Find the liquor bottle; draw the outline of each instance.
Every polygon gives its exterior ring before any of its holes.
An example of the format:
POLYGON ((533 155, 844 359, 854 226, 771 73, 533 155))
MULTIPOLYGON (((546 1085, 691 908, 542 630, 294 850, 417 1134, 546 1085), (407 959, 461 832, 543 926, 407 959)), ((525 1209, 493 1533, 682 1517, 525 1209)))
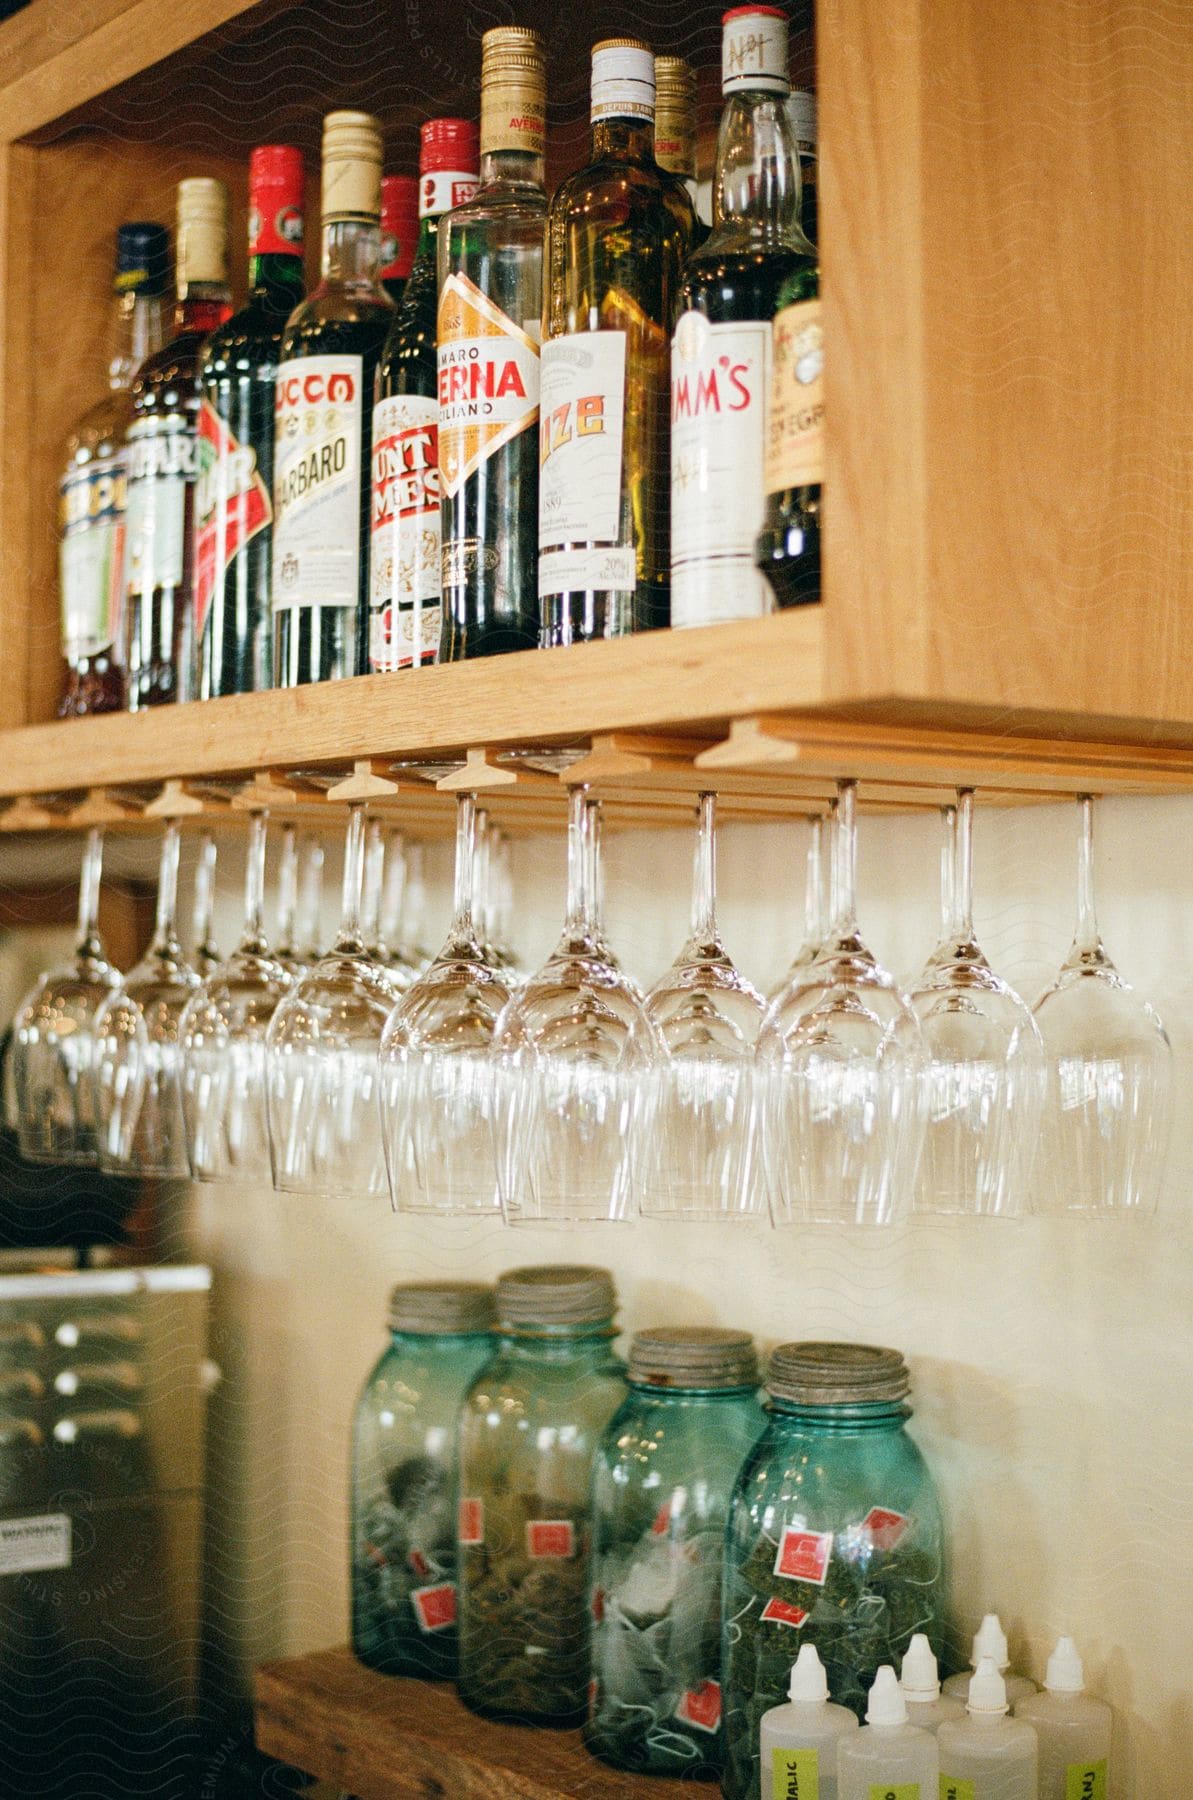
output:
POLYGON ((443 117, 423 123, 420 144, 420 227, 417 253, 397 317, 392 321, 378 368, 372 443, 372 494, 368 666, 378 673, 437 661, 441 633, 438 438, 439 410, 436 367, 437 252, 440 217, 475 192, 477 181, 477 127, 472 121, 443 117))
POLYGON ((780 288, 773 328, 764 467, 765 515, 755 546, 756 565, 768 580, 780 609, 821 600, 821 487, 823 475, 823 350, 818 266, 794 269, 780 288))
POLYGON ((482 42, 481 109, 481 185, 475 197, 449 214, 440 226, 438 348, 443 620, 441 660, 447 661, 534 647, 538 640, 538 563, 539 345, 542 304, 543 232, 547 209, 543 152, 545 124, 545 44, 537 31, 500 26, 485 33, 482 42))
POLYGON ((773 608, 772 592, 755 565, 755 544, 765 513, 763 474, 772 323, 785 282, 807 270, 815 277, 816 255, 800 229, 798 165, 785 103, 789 91, 787 18, 778 8, 750 5, 724 14, 722 84, 726 102, 718 135, 711 236, 688 264, 672 351, 672 623, 680 627, 758 616, 773 608))
POLYGON ((540 641, 545 645, 565 644, 667 625, 669 616, 669 443, 668 354, 680 282, 684 240, 653 152, 654 72, 652 52, 634 39, 610 39, 594 46, 592 77, 592 163, 558 188, 548 212, 544 342, 541 361, 539 549, 540 641))
POLYGON ((319 286, 294 310, 283 333, 276 387, 273 550, 271 588, 274 617, 274 680, 280 687, 346 677, 367 668, 369 524, 371 489, 369 460, 375 372, 395 308, 379 282, 381 133, 377 119, 359 112, 336 111, 324 119, 322 151, 322 265, 319 286))
POLYGON ((250 157, 249 303, 210 337, 200 357, 199 459, 193 591, 197 698, 260 690, 272 685, 273 622, 271 604, 272 506, 275 388, 282 331, 303 293, 303 159, 300 151, 289 146, 257 146, 250 157))
POLYGON ((697 210, 696 153, 696 82, 694 69, 682 57, 666 55, 654 57, 656 100, 654 150, 656 162, 672 179, 670 186, 677 191, 680 218, 690 226, 689 254, 707 238, 709 228, 697 210))
POLYGON ((808 239, 818 245, 818 193, 817 170, 818 117, 816 94, 809 90, 795 90, 790 96, 787 107, 798 154, 801 183, 801 225, 808 239))
POLYGON ((73 717, 122 709, 125 699, 122 636, 125 521, 125 435, 131 419, 131 385, 141 361, 161 348, 162 304, 168 266, 168 234, 162 225, 138 222, 121 225, 118 230, 107 394, 82 416, 67 442, 65 465, 59 486, 59 570, 62 653, 67 670, 59 717, 73 717))
POLYGON ((381 284, 395 305, 399 305, 413 265, 419 229, 419 181, 415 177, 403 175, 386 175, 381 181, 381 284))
POLYGON ((132 710, 191 698, 193 665, 192 590, 195 485, 197 473, 198 359, 206 338, 230 317, 231 305, 227 279, 227 194, 222 182, 200 176, 182 181, 178 190, 175 332, 169 343, 143 363, 133 384, 133 417, 127 433, 126 596, 125 640, 126 704, 132 710))

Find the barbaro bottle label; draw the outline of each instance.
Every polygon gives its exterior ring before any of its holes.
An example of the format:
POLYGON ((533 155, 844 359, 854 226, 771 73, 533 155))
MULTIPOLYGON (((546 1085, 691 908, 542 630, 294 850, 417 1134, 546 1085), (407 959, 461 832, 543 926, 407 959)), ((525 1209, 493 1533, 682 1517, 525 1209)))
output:
POLYGON ((315 606, 355 610, 358 603, 359 569, 362 358, 358 354, 293 359, 280 365, 276 385, 274 484, 275 525, 272 565, 272 603, 275 612, 315 606))
POLYGON ((398 395, 377 401, 373 417, 369 656, 372 670, 382 672, 436 660, 441 628, 440 587, 440 495, 438 461, 438 409, 435 400, 424 396, 398 395))
POLYGON ((118 457, 90 462, 65 477, 60 486, 59 553, 63 656, 71 662, 98 655, 118 640, 122 615, 125 488, 124 464, 118 457))
POLYGON ((782 308, 773 321, 772 370, 765 464, 765 484, 768 495, 822 482, 824 415, 823 380, 823 338, 820 300, 813 299, 782 308))
POLYGON ((235 556, 250 540, 269 525, 273 517, 269 494, 258 470, 255 451, 238 440, 206 399, 200 405, 197 433, 198 472, 195 501, 195 530, 193 586, 195 642, 200 642, 211 603, 235 556))
POLYGON ((465 276, 452 273, 443 285, 438 312, 439 466, 443 492, 454 497, 490 456, 537 421, 539 414, 540 360, 538 344, 465 276))

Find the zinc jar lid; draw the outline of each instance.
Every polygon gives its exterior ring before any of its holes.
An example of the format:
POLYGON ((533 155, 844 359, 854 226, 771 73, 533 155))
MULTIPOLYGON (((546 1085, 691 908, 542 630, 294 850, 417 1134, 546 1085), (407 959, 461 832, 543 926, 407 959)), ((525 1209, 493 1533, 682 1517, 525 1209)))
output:
POLYGON ((765 1387, 772 1396, 805 1405, 841 1405, 894 1402, 904 1399, 910 1391, 910 1375, 901 1352, 890 1348, 843 1343, 803 1342, 780 1345, 771 1354, 765 1387))
POLYGON ((495 1323, 495 1298, 493 1289, 485 1284, 462 1282, 423 1282, 397 1285, 391 1292, 389 1307, 389 1326, 394 1331, 431 1335, 441 1333, 455 1334, 482 1333, 490 1331, 495 1323))
POLYGON ((748 1333, 728 1329, 693 1327, 654 1327, 636 1333, 632 1341, 627 1374, 631 1384, 668 1389, 699 1389, 757 1386, 758 1367, 754 1341, 748 1333))
POLYGON ((616 1302, 614 1283, 609 1272, 601 1268, 578 1265, 545 1265, 524 1267, 508 1271, 499 1278, 496 1291, 497 1316, 501 1323, 516 1326, 551 1326, 602 1322, 612 1316, 616 1302))

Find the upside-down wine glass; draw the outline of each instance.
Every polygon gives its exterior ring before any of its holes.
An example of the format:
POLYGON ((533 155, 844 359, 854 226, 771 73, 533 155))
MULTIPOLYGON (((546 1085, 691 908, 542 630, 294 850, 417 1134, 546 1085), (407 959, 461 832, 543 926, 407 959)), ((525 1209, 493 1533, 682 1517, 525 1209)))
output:
POLYGON ((394 1007, 386 1026, 380 1050, 382 1115, 387 1169, 393 1205, 400 1211, 493 1213, 501 1206, 493 1157, 493 1074, 489 1054, 496 1023, 510 996, 501 973, 486 958, 476 920, 476 795, 461 792, 457 804, 453 915, 444 947, 394 1007))
POLYGON ((840 781, 834 842, 834 917, 822 951, 770 1004, 759 1036, 756 1075, 764 1161, 774 1223, 889 1224, 903 1209, 912 1191, 923 1133, 919 1080, 924 1059, 918 1020, 891 974, 879 965, 859 935, 856 917, 856 782, 840 781))
POLYGON ((1029 1008, 1008 984, 993 972, 976 940, 973 925, 973 790, 959 789, 956 806, 943 809, 947 839, 942 868, 942 937, 910 995, 920 1025, 926 1052, 923 1080, 925 1137, 916 1204, 919 1211, 974 1216, 1012 1217, 1021 1211, 1037 1139, 1043 1095, 1043 1058, 1039 1034, 1029 1008))
POLYGON ((1093 861, 1093 798, 1079 796, 1078 919, 1072 947, 1055 980, 1036 1003, 1035 1016, 1043 1041, 1047 1078, 1042 1157, 1034 1194, 1034 1211, 1099 1216, 1137 1216, 1155 1210, 1168 1144, 1172 1096, 1172 1053, 1167 1033, 1157 1013, 1120 975, 1104 948, 1095 911, 1093 861))
POLYGON ((765 1188, 753 1169, 751 1111, 753 1060, 765 1005, 758 991, 736 968, 723 945, 716 916, 715 795, 706 792, 699 797, 690 935, 673 964, 648 992, 644 1006, 660 1038, 661 1053, 649 1076, 653 1094, 649 1131, 640 1151, 642 1214, 688 1220, 749 1218, 765 1211, 765 1188))
POLYGON ((214 918, 216 887, 217 848, 214 836, 209 830, 201 833, 194 877, 192 921, 192 940, 194 947, 191 963, 200 979, 204 980, 217 969, 222 959, 214 934, 214 918))

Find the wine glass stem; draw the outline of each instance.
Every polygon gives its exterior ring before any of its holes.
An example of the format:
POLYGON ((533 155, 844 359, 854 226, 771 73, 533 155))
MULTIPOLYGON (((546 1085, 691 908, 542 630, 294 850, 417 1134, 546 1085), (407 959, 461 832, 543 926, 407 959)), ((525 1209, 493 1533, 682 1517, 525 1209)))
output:
POLYGON ((476 816, 475 893, 474 899, 477 933, 481 943, 491 942, 491 829, 489 813, 478 806, 476 816))
POLYGON ((587 934, 592 903, 592 872, 590 867, 591 833, 587 789, 582 783, 569 788, 567 887, 565 933, 571 940, 580 940, 587 934))
POLYGON ((78 947, 81 954, 96 955, 101 953, 98 925, 98 914, 103 856, 103 830, 94 826, 88 833, 81 867, 78 912, 78 947))
POLYGON ((211 944, 214 927, 214 905, 217 850, 213 835, 205 830, 201 836, 198 862, 196 867, 193 918, 193 935, 196 946, 201 949, 211 944))
POLYGON ((834 851, 834 934, 839 938, 856 936, 856 781, 844 779, 838 783, 838 799, 834 851))
POLYGON ((1096 915, 1093 858, 1093 796, 1086 794, 1078 796, 1080 812, 1080 825, 1078 847, 1078 915, 1075 948, 1083 955, 1096 955, 1101 948, 1099 928, 1096 915))
POLYGON ((710 946, 717 941, 716 898, 715 794, 707 792, 699 796, 695 847, 691 931, 693 942, 710 946))
POLYGON ((808 821, 810 834, 807 852, 805 890, 805 943, 812 947, 820 945, 824 935, 823 848, 824 827, 821 815, 811 815, 808 821))
POLYGON ((385 854, 383 899, 379 927, 379 940, 388 947, 394 948, 400 940, 400 923, 406 883, 406 856, 403 838, 399 832, 392 832, 389 837, 385 854))
POLYGON ((349 806, 349 820, 345 842, 340 925, 336 948, 340 953, 354 953, 363 948, 360 925, 364 859, 365 823, 363 804, 358 802, 349 806))
POLYGON ((972 789, 958 789, 954 826, 953 891, 953 937, 957 943, 971 943, 974 937, 973 922, 973 883, 972 838, 974 797, 972 789))
POLYGON ((293 825, 288 824, 283 827, 282 843, 278 874, 278 944, 280 949, 293 950, 295 943, 298 865, 296 831, 293 825))
POLYGON ((367 946, 378 945, 381 935, 381 906, 385 858, 385 842, 380 820, 372 819, 367 823, 364 868, 362 911, 362 935, 367 946))
POLYGON ((160 953, 174 951, 177 945, 176 915, 177 901, 177 882, 180 846, 180 829, 176 821, 171 821, 166 827, 160 855, 155 920, 154 950, 160 953))
POLYGON ((941 935, 942 941, 951 941, 954 932, 955 884, 954 872, 956 829, 956 805, 950 804, 941 808, 943 832, 940 860, 940 883, 941 935))
POLYGON ((251 812, 245 878, 245 914, 241 948, 249 953, 263 954, 268 946, 264 931, 264 905, 266 848, 268 813, 263 808, 251 812))
POLYGON ((454 939, 472 944, 476 939, 474 904, 476 869, 477 812, 475 793, 462 793, 458 796, 457 810, 452 933, 454 939))
POLYGON ((317 957, 321 948, 320 919, 322 895, 323 847, 317 836, 311 835, 304 838, 302 849, 300 887, 300 909, 296 928, 297 936, 296 948, 302 957, 317 957))

